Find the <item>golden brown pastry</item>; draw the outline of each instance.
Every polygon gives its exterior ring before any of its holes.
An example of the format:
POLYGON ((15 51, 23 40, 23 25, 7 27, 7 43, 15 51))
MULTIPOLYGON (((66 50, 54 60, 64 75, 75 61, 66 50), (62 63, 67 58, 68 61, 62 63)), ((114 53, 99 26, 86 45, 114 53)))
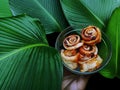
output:
POLYGON ((67 61, 72 61, 77 62, 79 57, 79 53, 75 50, 66 50, 62 49, 61 52, 61 54, 62 58, 66 60, 67 61))
POLYGON ((102 61, 103 60, 99 57, 101 56, 98 56, 98 48, 94 45, 88 45, 86 44, 82 46, 82 48, 81 46, 79 50, 80 54, 79 57, 80 55, 78 63, 81 65, 79 65, 80 67, 80 71, 82 72, 91 71, 97 69, 97 67, 99 67, 102 61))
POLYGON ((80 36, 75 34, 74 35, 70 35, 65 38, 63 42, 63 45, 65 49, 70 50, 76 49, 82 46, 83 45, 83 41, 82 43, 80 36))
POLYGON ((78 67, 78 63, 71 61, 70 61, 63 59, 64 63, 71 69, 72 69, 72 70, 77 68, 78 67))
POLYGON ((95 55, 97 55, 98 51, 98 48, 94 45, 89 45, 85 44, 79 48, 80 55, 81 54, 84 56, 89 56, 87 57, 91 56, 91 57, 95 55))
POLYGON ((102 59, 98 54, 98 49, 96 45, 97 43, 101 42, 101 34, 100 29, 95 26, 89 26, 85 28, 84 28, 81 33, 80 35, 76 34, 68 35, 63 41, 63 47, 65 47, 61 49, 61 55, 62 59, 65 64, 66 65, 73 70, 74 69, 79 68, 81 72, 89 72, 95 70, 100 67, 103 60, 102 59))
POLYGON ((99 28, 95 26, 89 26, 85 28, 84 28, 81 33, 81 36, 84 41, 84 43, 91 45, 94 45, 100 42, 101 42, 101 33, 99 28))
POLYGON ((62 49, 61 51, 61 55, 62 59, 66 65, 72 69, 74 69, 78 67, 78 66, 77 62, 79 57, 79 53, 75 50, 66 50, 62 49))
POLYGON ((98 54, 96 57, 97 58, 93 58, 84 62, 79 62, 80 66, 80 71, 83 72, 90 71, 88 72, 95 70, 100 67, 103 60, 102 59, 98 54))

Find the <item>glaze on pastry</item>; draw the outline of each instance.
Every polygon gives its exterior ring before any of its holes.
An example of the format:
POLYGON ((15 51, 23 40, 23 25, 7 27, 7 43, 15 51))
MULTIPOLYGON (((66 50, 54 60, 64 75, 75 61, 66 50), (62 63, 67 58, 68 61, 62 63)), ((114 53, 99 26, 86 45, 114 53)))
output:
POLYGON ((66 36, 64 40, 63 41, 63 48, 61 50, 61 55, 62 59, 67 66, 72 69, 74 69, 79 68, 81 72, 89 72, 95 70, 100 67, 103 60, 102 59, 98 54, 98 49, 96 45, 97 44, 101 42, 101 34, 100 29, 95 26, 89 26, 85 28, 84 28, 80 34, 81 35, 75 34, 74 34, 66 36))
POLYGON ((100 42, 101 42, 101 33, 99 28, 95 26, 89 26, 85 28, 84 28, 81 33, 81 35, 82 39, 86 42, 83 42, 90 45, 94 45, 100 42))
POLYGON ((63 45, 65 49, 69 50, 76 49, 82 46, 83 45, 83 41, 82 43, 80 36, 75 34, 74 35, 70 35, 65 38, 63 42, 63 45))
POLYGON ((95 70, 100 67, 101 64, 103 60, 102 59, 98 54, 96 57, 97 58, 93 58, 88 60, 84 62, 79 62, 80 66, 79 64, 80 68, 80 71, 83 72, 90 71, 88 72, 95 70))
POLYGON ((62 58, 66 60, 67 61, 72 61, 76 62, 78 60, 79 54, 76 50, 65 50, 63 49, 62 48, 61 53, 62 58))
POLYGON ((81 60, 85 60, 91 58, 92 58, 97 55, 98 51, 98 48, 94 45, 89 45, 85 44, 79 48, 79 51, 82 57, 80 57, 81 60))
POLYGON ((66 65, 72 69, 74 69, 78 67, 78 66, 77 62, 79 57, 79 53, 75 50, 66 50, 62 49, 61 52, 62 59, 66 65))

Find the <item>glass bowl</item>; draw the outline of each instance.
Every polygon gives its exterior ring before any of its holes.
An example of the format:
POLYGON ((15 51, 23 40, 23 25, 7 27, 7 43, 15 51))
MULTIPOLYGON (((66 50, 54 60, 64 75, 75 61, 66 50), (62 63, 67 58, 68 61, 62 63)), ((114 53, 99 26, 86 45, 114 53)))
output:
MULTIPOLYGON (((99 68, 96 69, 92 71, 86 72, 81 72, 78 68, 76 69, 72 69, 67 65, 66 65, 63 60, 63 63, 64 67, 71 72, 75 74, 81 75, 85 75, 92 74, 98 72, 104 68, 109 62, 112 55, 112 49, 111 44, 109 39, 104 32, 103 33, 101 29, 102 38, 101 42, 97 45, 99 51, 98 52, 98 53, 103 60, 102 63, 99 68)), ((73 34, 79 34, 84 27, 78 29, 74 29, 74 27, 69 27, 67 28, 61 32, 58 36, 56 40, 55 47, 59 52, 60 52, 63 47, 63 40, 64 40, 66 36, 73 34)))

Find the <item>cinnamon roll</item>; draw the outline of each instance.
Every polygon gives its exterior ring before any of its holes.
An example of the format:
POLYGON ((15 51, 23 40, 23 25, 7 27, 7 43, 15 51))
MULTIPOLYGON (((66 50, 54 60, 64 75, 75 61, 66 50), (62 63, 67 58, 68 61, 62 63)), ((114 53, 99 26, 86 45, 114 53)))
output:
POLYGON ((82 30, 80 35, 76 34, 68 35, 63 41, 63 48, 61 50, 61 55, 62 59, 66 66, 67 65, 69 68, 74 69, 79 68, 81 72, 87 72, 95 70, 100 67, 101 64, 103 60, 102 59, 98 54, 98 49, 96 45, 97 43, 101 42, 101 34, 100 29, 95 26, 89 26, 87 27, 82 30))
POLYGON ((97 55, 98 51, 98 48, 94 45, 89 45, 85 44, 79 48, 79 51, 82 55, 91 56, 97 55))
POLYGON ((67 66, 72 69, 74 69, 78 67, 77 60, 78 62, 79 53, 75 50, 66 50, 62 49, 61 51, 61 55, 62 59, 67 66))
POLYGON ((88 72, 98 69, 100 67, 103 60, 102 59, 98 54, 96 58, 92 58, 92 59, 85 62, 79 62, 80 66, 80 71, 83 72, 89 71, 88 72))
POLYGON ((78 67, 78 63, 71 61, 70 61, 63 59, 64 63, 71 69, 72 69, 72 70, 77 68, 78 67))
POLYGON ((93 45, 88 45, 86 44, 82 46, 82 48, 81 46, 79 50, 80 54, 79 56, 81 56, 79 59, 78 63, 80 64, 79 67, 80 65, 80 70, 81 72, 92 71, 96 69, 100 66, 102 62, 102 58, 98 55, 98 50, 97 46, 93 45))
POLYGON ((86 42, 83 42, 90 45, 94 45, 100 42, 101 42, 101 33, 99 28, 95 26, 89 26, 85 28, 84 28, 81 33, 81 35, 82 39, 86 42))
POLYGON ((82 46, 83 45, 83 41, 82 43, 80 36, 75 34, 74 35, 70 35, 65 38, 63 42, 63 45, 65 49, 70 50, 76 49, 82 46))
POLYGON ((66 50, 62 49, 61 52, 62 59, 65 59, 67 61, 72 61, 76 62, 78 60, 79 54, 76 50, 66 50))

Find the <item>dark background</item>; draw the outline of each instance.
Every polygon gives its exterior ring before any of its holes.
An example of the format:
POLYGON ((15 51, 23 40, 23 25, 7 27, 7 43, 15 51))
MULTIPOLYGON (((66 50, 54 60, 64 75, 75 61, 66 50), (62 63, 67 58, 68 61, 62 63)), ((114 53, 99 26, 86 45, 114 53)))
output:
POLYGON ((120 79, 116 78, 112 79, 109 79, 104 77, 98 73, 97 73, 92 76, 90 78, 86 87, 86 90, 110 90, 108 89, 113 90, 120 90, 120 79))
MULTIPOLYGON (((112 79, 106 78, 101 75, 98 73, 94 74, 93 74, 90 78, 86 87, 86 90, 109 90, 107 89, 114 90, 120 90, 120 79, 116 78, 112 79)), ((59 33, 54 33, 52 34, 48 34, 47 36, 48 42, 50 46, 55 47, 55 42, 57 37, 59 33)))

